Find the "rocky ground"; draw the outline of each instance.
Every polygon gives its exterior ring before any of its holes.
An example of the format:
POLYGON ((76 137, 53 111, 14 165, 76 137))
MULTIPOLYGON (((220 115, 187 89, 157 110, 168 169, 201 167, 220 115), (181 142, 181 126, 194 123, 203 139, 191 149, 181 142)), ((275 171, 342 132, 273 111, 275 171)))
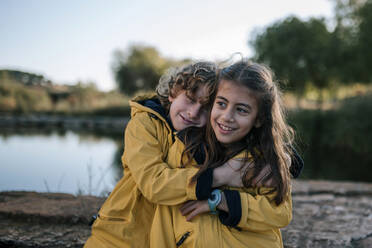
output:
MULTIPOLYGON (((295 181, 293 187, 293 219, 290 225, 282 230, 285 247, 291 248, 300 247, 372 247, 372 184, 319 181, 295 181)), ((90 232, 89 223, 93 214, 97 212, 104 199, 90 196, 75 196, 67 194, 51 193, 19 192, 0 192, 0 247, 82 247, 90 232)))
POLYGON ((17 192, 0 192, 0 247, 82 247, 90 232, 89 223, 92 215, 96 213, 105 199, 91 196, 74 196, 69 194, 53 193, 17 192))
POLYGON ((372 184, 352 183, 340 183, 325 181, 296 181, 293 186, 293 219, 290 225, 282 230, 285 247, 359 247, 372 247, 372 184))

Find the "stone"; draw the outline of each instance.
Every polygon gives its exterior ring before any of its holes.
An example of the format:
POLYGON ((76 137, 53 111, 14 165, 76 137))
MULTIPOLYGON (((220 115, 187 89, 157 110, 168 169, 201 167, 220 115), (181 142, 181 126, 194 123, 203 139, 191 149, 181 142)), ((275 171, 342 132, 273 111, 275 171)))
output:
MULTIPOLYGON (((291 224, 282 229, 284 246, 288 248, 327 247, 343 248, 348 247, 357 248, 372 247, 372 184, 364 183, 295 180, 293 184, 292 192, 293 206, 293 218, 291 224)), ((0 192, 0 247, 82 247, 84 243, 91 233, 89 223, 92 215, 97 213, 105 198, 90 196, 76 196, 68 194, 54 193, 19 192, 0 192)))

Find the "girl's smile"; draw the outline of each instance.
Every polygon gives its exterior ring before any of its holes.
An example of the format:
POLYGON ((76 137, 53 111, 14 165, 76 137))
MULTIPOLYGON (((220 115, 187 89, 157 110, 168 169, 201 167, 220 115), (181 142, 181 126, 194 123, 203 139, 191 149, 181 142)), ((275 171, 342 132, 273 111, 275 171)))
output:
POLYGON ((233 131, 233 128, 230 127, 223 124, 217 122, 218 125, 221 130, 221 132, 225 132, 226 134, 231 131, 233 131))
POLYGON ((219 85, 218 91, 214 103, 211 114, 211 124, 216 136, 217 140, 222 143, 226 144, 238 141, 247 135, 253 127, 260 127, 259 123, 257 120, 258 106, 257 99, 253 91, 246 87, 232 81, 222 80, 219 85))

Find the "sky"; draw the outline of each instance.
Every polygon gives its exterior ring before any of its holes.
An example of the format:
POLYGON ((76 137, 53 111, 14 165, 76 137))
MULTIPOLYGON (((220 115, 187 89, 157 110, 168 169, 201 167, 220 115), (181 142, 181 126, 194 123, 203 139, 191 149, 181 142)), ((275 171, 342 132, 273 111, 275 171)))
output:
POLYGON ((246 0, 194 0, 182 1, 160 0, 155 1, 147 0, 91 0, 87 1, 75 0, 52 1, 48 0, 0 0, 0 69, 11 69, 40 74, 56 83, 63 84, 72 84, 78 81, 95 83, 100 90, 110 90, 115 88, 112 68, 114 50, 124 50, 134 44, 148 45, 156 48, 162 56, 178 59, 184 58, 218 60, 225 59, 237 52, 249 57, 254 53, 247 42, 252 39, 253 33, 261 30, 277 21, 293 15, 305 20, 311 17, 324 17, 329 20, 333 14, 332 0, 313 0, 309 1, 289 0, 262 0, 258 1, 246 0))

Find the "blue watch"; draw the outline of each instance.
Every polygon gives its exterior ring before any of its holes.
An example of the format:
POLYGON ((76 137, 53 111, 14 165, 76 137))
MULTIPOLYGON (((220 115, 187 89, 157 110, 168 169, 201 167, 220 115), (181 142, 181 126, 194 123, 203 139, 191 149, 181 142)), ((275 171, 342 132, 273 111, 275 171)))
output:
POLYGON ((208 198, 208 203, 210 211, 212 214, 216 214, 218 213, 217 209, 216 209, 218 205, 221 201, 222 197, 222 191, 218 189, 216 189, 212 191, 210 198, 208 198))

